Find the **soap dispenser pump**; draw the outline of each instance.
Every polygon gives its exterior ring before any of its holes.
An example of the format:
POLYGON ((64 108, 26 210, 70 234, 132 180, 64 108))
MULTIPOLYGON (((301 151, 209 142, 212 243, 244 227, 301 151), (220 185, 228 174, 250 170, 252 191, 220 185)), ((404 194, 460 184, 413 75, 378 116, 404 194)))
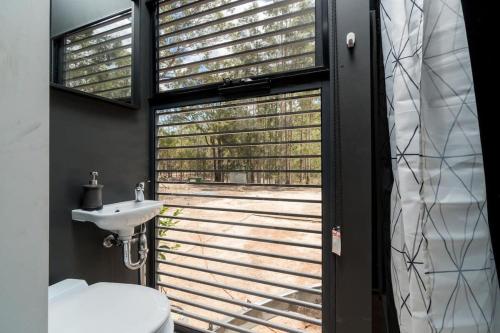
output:
POLYGON ((97 177, 99 175, 97 171, 92 171, 90 174, 91 178, 89 184, 83 185, 83 196, 81 206, 82 210, 97 210, 102 209, 103 205, 102 200, 102 191, 103 185, 98 184, 97 177))

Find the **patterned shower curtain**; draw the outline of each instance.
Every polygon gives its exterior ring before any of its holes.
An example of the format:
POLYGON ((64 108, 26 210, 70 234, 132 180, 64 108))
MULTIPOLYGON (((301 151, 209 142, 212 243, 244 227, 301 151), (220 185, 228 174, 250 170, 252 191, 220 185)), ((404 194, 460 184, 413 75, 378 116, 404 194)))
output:
POLYGON ((381 0, 380 13, 386 83, 386 90, 394 179, 391 211, 391 277, 401 333, 447 332, 460 333, 487 332, 500 332, 498 318, 500 294, 489 232, 483 163, 471 67, 462 8, 460 0, 381 0))

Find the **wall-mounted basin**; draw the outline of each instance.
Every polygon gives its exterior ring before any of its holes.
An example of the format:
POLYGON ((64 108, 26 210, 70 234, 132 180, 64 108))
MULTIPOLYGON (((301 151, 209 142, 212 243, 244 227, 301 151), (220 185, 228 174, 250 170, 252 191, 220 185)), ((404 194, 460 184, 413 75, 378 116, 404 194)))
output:
POLYGON ((119 238, 123 240, 129 239, 133 236, 135 227, 144 223, 158 215, 162 209, 163 203, 159 201, 152 200, 136 201, 131 200, 117 203, 104 205, 102 209, 98 210, 89 211, 78 209, 72 211, 72 219, 76 221, 85 222, 94 222, 99 228, 113 232, 118 234, 119 238))

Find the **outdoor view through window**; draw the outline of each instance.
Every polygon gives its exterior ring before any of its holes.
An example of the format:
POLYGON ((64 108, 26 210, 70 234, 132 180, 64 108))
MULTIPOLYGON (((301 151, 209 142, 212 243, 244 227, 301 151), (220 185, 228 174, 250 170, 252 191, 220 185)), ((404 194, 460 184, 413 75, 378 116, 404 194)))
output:
POLYGON ((157 15, 157 44, 158 70, 157 75, 159 92, 220 82, 225 78, 233 79, 315 67, 315 0, 224 0, 202 1, 187 0, 189 1, 164 1, 159 3, 157 15))
MULTIPOLYGON (((164 107, 156 110, 156 197, 166 204, 157 222, 156 232, 157 266, 156 285, 171 298, 175 322, 205 332, 297 332, 319 333, 322 329, 322 253, 321 90, 312 88, 286 91, 265 96, 252 96, 229 99, 213 96, 215 102, 198 101, 196 92, 189 94, 194 98, 179 106, 164 107)), ((316 67, 316 0, 173 0, 159 1, 156 9, 157 89, 159 93, 188 88, 194 90, 208 84, 221 84, 223 80, 272 75, 316 67)))
POLYGON ((157 286, 170 297, 175 320, 179 323, 209 332, 321 332, 321 93, 320 89, 156 110, 156 164, 157 198, 165 202, 165 207, 157 223, 157 286))
POLYGON ((131 97, 132 39, 131 11, 121 14, 71 33, 66 34, 63 38, 64 50, 63 48, 62 81, 65 86, 91 94, 113 99, 127 99, 131 97))

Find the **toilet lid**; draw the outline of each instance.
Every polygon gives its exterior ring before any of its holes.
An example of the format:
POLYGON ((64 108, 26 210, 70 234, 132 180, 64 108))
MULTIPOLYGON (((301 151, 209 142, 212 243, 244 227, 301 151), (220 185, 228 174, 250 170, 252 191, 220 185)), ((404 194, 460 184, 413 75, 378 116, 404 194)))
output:
POLYGON ((156 331, 163 325, 170 315, 170 306, 167 297, 157 290, 137 285, 113 283, 97 283, 67 296, 57 297, 49 302, 49 333, 92 333, 109 332, 132 333, 151 333, 156 331))

